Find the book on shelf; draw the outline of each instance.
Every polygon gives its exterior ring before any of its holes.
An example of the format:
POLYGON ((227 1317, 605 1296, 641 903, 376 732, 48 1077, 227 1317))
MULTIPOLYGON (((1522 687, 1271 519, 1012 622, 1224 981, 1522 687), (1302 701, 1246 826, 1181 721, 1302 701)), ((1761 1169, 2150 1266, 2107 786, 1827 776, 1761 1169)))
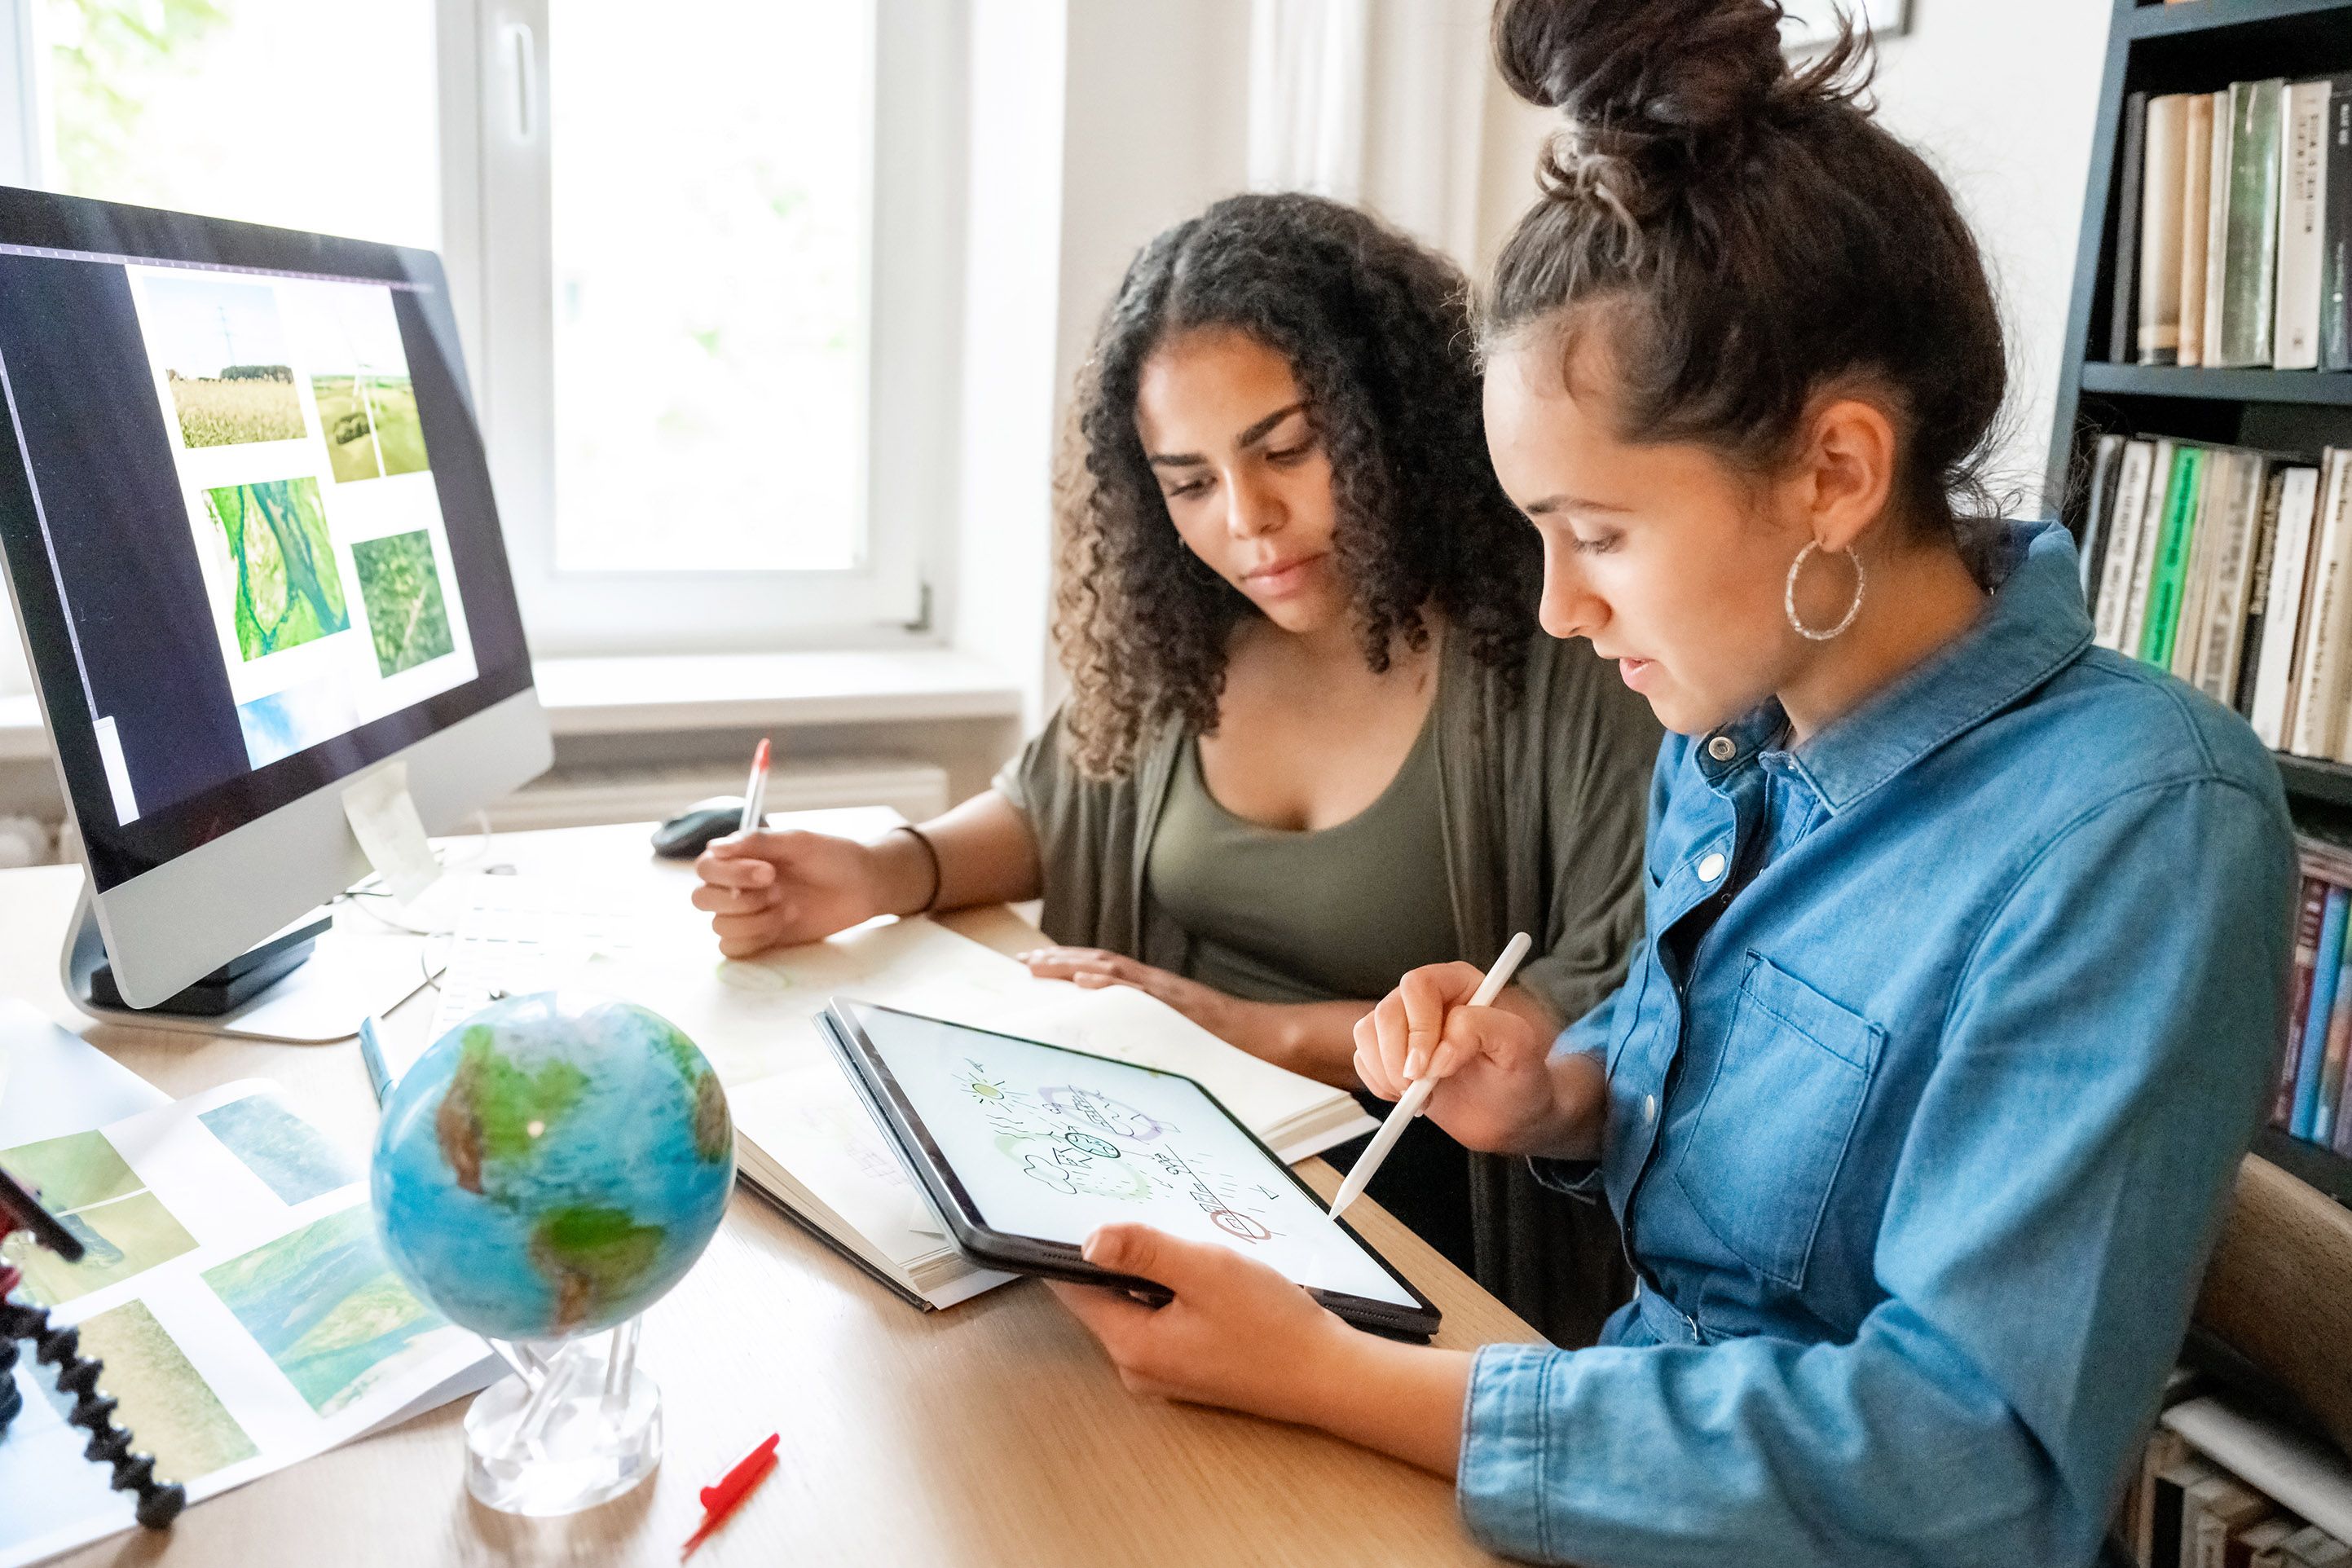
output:
POLYGON ((2326 208, 2326 143, 2331 83, 2325 79, 2290 84, 2282 103, 2282 142, 2283 178, 2280 187, 2273 363, 2279 369, 2316 369, 2319 363, 2323 245, 2326 208))
POLYGON ((2341 741, 2346 694, 2346 613, 2352 601, 2345 580, 2347 562, 2352 562, 2352 520, 2344 504, 2344 464, 2333 450, 2323 466, 2323 498, 2315 525, 2309 580, 2305 584, 2293 720, 2286 750, 2304 756, 2334 758, 2341 741))
POLYGON ((2200 312, 2200 363, 2220 364, 2222 353, 2221 336, 2228 276, 2229 201, 2234 134, 2231 91, 2226 89, 2207 96, 2212 125, 2209 137, 2209 163, 2205 206, 2184 216, 2184 222, 2204 225, 2207 234, 2200 312))
POLYGON ((2085 519, 2078 561, 2079 581, 2086 604, 2094 603, 2106 537, 2106 523, 2115 498, 2115 489, 2126 438, 2113 434, 2100 436, 2095 445, 2085 519))
POLYGON ((2128 95, 2124 107, 2108 354, 2115 363, 2195 367, 2352 370, 2352 73, 2299 80, 2278 77, 2231 83, 2214 91, 2128 95))
POLYGON ((2352 1514, 2352 1468, 2343 1458, 2244 1408, 2230 1395, 2210 1392, 2201 1379, 2178 1371, 2165 1395, 2165 1410, 2131 1474, 2116 1521, 2116 1533, 2132 1561, 2147 1568, 2352 1568, 2352 1551, 2336 1532, 2352 1514))
POLYGON ((2085 520, 2086 573, 2098 580, 2092 606, 2095 642, 2167 669, 2247 718, 2267 746, 2301 754, 2352 763, 2352 462, 2332 448, 2318 466, 2263 450, 2173 440, 2103 438, 2093 464, 2093 507, 2085 520))
POLYGON ((2302 879, 2296 910, 2292 976, 2269 1121, 2279 1131, 2352 1158, 2352 944, 2346 940, 2352 924, 2352 850, 2305 835, 2299 840, 2302 879))
POLYGON ((2232 84, 2230 90, 2230 164, 2227 194, 2214 193, 2226 207, 2225 269, 2218 355, 2208 363, 2229 367, 2263 366, 2272 361, 2281 176, 2280 110, 2284 81, 2274 78, 2232 84))
POLYGON ((2169 94, 2151 99, 2147 103, 2139 248, 2137 361, 2142 365, 2174 364, 2179 359, 2184 212, 2183 208, 2189 94, 2169 94))
POLYGON ((2118 219, 2108 337, 2108 360, 2126 364, 2133 361, 2137 314, 2137 289, 2147 94, 2135 91, 2126 100, 2119 154, 2120 182, 2118 219))
POLYGON ((2322 238, 2323 266, 2319 368, 2328 371, 2352 371, 2352 74, 2330 78, 2331 93, 2326 115, 2328 129, 2325 186, 2326 214, 2322 238))

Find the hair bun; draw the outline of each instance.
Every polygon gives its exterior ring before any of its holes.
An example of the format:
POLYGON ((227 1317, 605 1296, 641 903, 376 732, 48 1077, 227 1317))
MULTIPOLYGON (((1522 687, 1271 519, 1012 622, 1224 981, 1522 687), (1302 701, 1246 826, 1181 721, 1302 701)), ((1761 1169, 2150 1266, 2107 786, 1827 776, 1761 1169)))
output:
MULTIPOLYGON (((1661 204, 1681 182, 1735 160, 1749 135, 1817 94, 1837 68, 1828 61, 1792 78, 1781 52, 1778 0, 1499 0, 1493 23, 1496 62, 1507 83, 1523 99, 1566 113, 1569 134, 1546 160, 1547 181, 1594 192, 1636 218, 1661 204)), ((1850 44, 1830 51, 1840 65, 1851 51, 1850 44)))

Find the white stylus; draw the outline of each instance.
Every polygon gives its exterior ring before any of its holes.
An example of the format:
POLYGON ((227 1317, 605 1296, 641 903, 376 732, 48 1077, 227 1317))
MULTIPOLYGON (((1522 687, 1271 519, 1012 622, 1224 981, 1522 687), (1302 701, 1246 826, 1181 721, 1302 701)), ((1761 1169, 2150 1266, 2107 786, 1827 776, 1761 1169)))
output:
MULTIPOLYGON (((1420 1114, 1439 1079, 1424 1076, 1410 1085, 1384 1121, 1363 1154, 1355 1162, 1328 1211, 1336 1218, 1361 1194, 1409 1122, 1420 1114)), ((1492 1005, 1532 945, 1528 932, 1516 933, 1491 967, 1466 1005, 1482 1007, 1492 1005)))

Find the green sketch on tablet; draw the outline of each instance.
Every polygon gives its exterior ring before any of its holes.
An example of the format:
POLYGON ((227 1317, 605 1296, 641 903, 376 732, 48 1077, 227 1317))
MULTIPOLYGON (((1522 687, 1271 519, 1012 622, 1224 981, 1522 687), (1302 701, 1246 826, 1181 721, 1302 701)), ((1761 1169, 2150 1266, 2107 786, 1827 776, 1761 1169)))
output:
POLYGON ((1299 1283, 1377 1301, 1410 1306, 1413 1299, 1193 1080, 1138 1066, 853 1003, 848 1005, 904 1099, 966 1190, 981 1224, 999 1233, 1076 1245, 1097 1225, 1124 1219, 1144 1222, 1186 1238, 1218 1243, 1271 1264, 1299 1283))

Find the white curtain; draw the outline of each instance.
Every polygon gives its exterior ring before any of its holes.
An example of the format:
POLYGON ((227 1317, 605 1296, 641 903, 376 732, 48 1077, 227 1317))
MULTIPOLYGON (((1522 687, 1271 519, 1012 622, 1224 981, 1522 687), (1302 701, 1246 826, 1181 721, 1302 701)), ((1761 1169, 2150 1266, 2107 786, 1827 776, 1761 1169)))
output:
POLYGON ((1366 205, 1467 265, 1477 247, 1482 141, 1492 71, 1486 54, 1490 0, 1253 0, 1248 174, 1252 188, 1305 190, 1366 205))

